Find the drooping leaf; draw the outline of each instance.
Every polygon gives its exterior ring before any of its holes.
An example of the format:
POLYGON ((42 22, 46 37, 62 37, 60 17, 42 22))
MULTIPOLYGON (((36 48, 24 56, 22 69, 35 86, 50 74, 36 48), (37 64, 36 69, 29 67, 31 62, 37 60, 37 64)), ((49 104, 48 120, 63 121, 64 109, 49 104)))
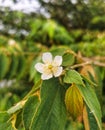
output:
POLYGON ((23 112, 23 120, 24 126, 26 130, 27 130, 31 129, 29 128, 32 122, 32 119, 37 110, 39 103, 39 101, 38 96, 33 96, 29 98, 24 107, 23 112))
POLYGON ((49 21, 45 23, 42 29, 43 33, 48 33, 48 36, 52 39, 54 36, 55 30, 57 26, 57 24, 53 21, 49 20, 49 21))
POLYGON ((64 130, 66 118, 66 111, 64 101, 64 94, 65 90, 64 89, 60 84, 58 80, 58 79, 53 78, 55 79, 53 79, 47 80, 43 82, 41 89, 41 103, 38 109, 33 118, 33 121, 31 126, 31 130, 64 130))
POLYGON ((64 82, 67 83, 72 83, 84 85, 84 83, 83 83, 81 75, 76 71, 74 70, 69 70, 67 71, 66 72, 66 73, 64 77, 64 82))
MULTIPOLYGON (((105 71, 102 70, 101 72, 102 67, 101 69, 98 67, 94 67, 95 69, 97 79, 96 84, 97 82, 97 87, 95 89, 96 93, 101 105, 103 104, 102 98, 103 94, 102 95, 103 91, 104 82, 102 82, 103 80, 102 73, 105 71)), ((104 68, 103 67, 103 69, 104 69, 104 68)), ((105 75, 104 76, 105 78, 105 75)))
POLYGON ((16 55, 12 54, 11 57, 11 62, 9 70, 7 74, 6 73, 6 78, 13 78, 15 75, 16 77, 18 65, 18 57, 16 55))
POLYGON ((17 73, 16 78, 19 79, 23 77, 26 69, 26 61, 24 56, 23 55, 19 55, 18 58, 18 60, 19 64, 18 62, 17 73))
POLYGON ((70 116, 74 119, 75 119, 79 116, 81 116, 83 111, 83 99, 80 92, 79 93, 78 87, 74 84, 72 84, 67 90, 65 96, 65 101, 66 107, 70 116))
POLYGON ((81 94, 83 97, 85 102, 89 108, 90 110, 90 112, 92 112, 95 118, 99 128, 99 130, 102 130, 101 121, 102 113, 101 112, 101 108, 98 100, 95 92, 92 86, 86 82, 86 86, 85 84, 86 87, 84 87, 81 85, 77 85, 79 90, 80 90, 81 94))
POLYGON ((8 65, 9 67, 9 59, 5 54, 1 53, 0 54, 0 79, 4 78, 4 77, 6 74, 9 68, 8 65))

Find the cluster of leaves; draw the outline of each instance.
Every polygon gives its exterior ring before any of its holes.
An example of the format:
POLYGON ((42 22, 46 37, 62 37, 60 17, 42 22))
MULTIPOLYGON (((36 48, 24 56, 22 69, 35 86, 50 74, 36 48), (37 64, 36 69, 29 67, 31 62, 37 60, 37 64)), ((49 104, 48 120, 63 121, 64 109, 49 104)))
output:
MULTIPOLYGON (((105 75, 105 71, 101 70, 102 74, 101 75, 99 69, 96 73, 94 67, 90 65, 86 65, 82 67, 78 68, 74 70, 72 66, 76 64, 85 62, 78 58, 78 57, 68 46, 64 46, 58 47, 53 45, 62 43, 64 45, 68 45, 73 42, 68 33, 63 27, 59 26, 55 22, 50 20, 46 21, 35 20, 35 23, 32 24, 31 31, 30 35, 23 41, 19 44, 16 42, 11 44, 8 39, 3 36, 0 37, 1 42, 0 43, 0 80, 6 79, 10 80, 11 79, 16 79, 19 87, 24 85, 19 82, 22 80, 27 80, 27 83, 25 81, 25 91, 27 86, 31 86, 31 88, 34 83, 34 86, 31 91, 27 94, 27 96, 14 106, 12 108, 8 109, 11 105, 20 100, 19 96, 9 93, 4 97, 5 93, 1 91, 1 97, 2 102, 0 102, 1 107, 0 110, 8 110, 5 112, 0 112, 0 129, 17 129, 21 130, 25 129, 40 130, 46 129, 47 130, 70 130, 74 129, 78 130, 89 129, 101 129, 101 116, 102 118, 99 101, 103 106, 102 89, 103 85, 101 80, 104 80, 105 75), (62 65, 64 69, 64 74, 58 79, 54 78, 50 80, 44 81, 42 82, 40 79, 40 74, 35 70, 34 65, 41 60, 41 54, 45 51, 50 51, 54 56, 59 55, 63 56, 63 61, 62 65), (49 47, 49 46, 53 46, 50 49, 46 47, 41 44, 37 44, 37 42, 43 43, 49 47), (14 100, 9 101, 10 97, 14 100), (30 81, 33 84, 28 84, 30 81), (96 87, 92 87, 97 85, 95 84, 99 85, 96 87), (32 42, 31 39, 35 39, 32 42), (62 36, 60 40, 60 36, 62 36), (92 83, 95 82, 96 84, 92 83)), ((77 46, 71 44, 71 46, 75 51, 82 50, 85 55, 92 56, 97 53, 103 55, 104 55, 104 51, 98 50, 101 48, 104 50, 104 32, 102 36, 98 34, 91 38, 92 33, 82 35, 83 31, 75 31, 70 35, 76 40, 74 42, 83 36, 81 40, 85 42, 87 41, 89 42, 88 46, 89 48, 88 50, 86 44, 81 43, 77 42, 77 46), (94 49, 96 52, 94 54, 94 49), (99 43, 103 43, 100 45, 99 43)), ((21 89, 21 94, 23 91, 21 89)), ((17 87, 15 91, 17 91, 17 87)))
MULTIPOLYGON (((25 29, 27 29, 29 21, 33 19, 33 17, 44 17, 46 16, 40 13, 42 8, 46 10, 44 11, 47 12, 51 18, 57 21, 62 25, 66 27, 67 29, 74 28, 83 28, 97 29, 104 30, 105 28, 105 24, 104 26, 105 20, 105 15, 104 17, 105 9, 104 11, 105 5, 104 0, 95 1, 93 0, 83 1, 85 0, 78 0, 74 2, 72 0, 64 1, 65 0, 55 1, 56 0, 52 1, 48 0, 47 2, 44 0, 37 0, 40 6, 37 11, 33 11, 32 13, 28 14, 16 13, 14 10, 14 14, 10 9, 6 8, 5 10, 2 6, 0 13, 2 14, 4 14, 0 16, 0 17, 5 25, 9 23, 9 27, 10 26, 13 24, 17 29, 21 27, 25 27, 25 29), (19 17, 16 17, 17 16, 19 17)), ((14 3, 14 1, 17 3, 21 1, 13 0, 14 3)), ((2 2, 4 2, 3 0, 2 2)))
POLYGON ((5 36, 0 36, 0 101, 1 99, 0 106, 0 110, 5 110, 7 109, 20 100, 24 95, 25 94, 30 90, 33 84, 30 80, 29 82, 29 76, 30 68, 33 58, 35 58, 37 53, 41 51, 42 48, 43 50, 43 47, 37 45, 31 48, 31 47, 27 49, 28 53, 25 53, 26 49, 26 44, 22 46, 16 41, 12 39, 4 37, 5 36), (35 53, 32 52, 32 48, 37 52, 35 53))
POLYGON ((53 18, 55 19, 64 26, 68 28, 68 29, 73 28, 83 28, 98 29, 102 30, 105 29, 105 28, 104 24, 100 24, 105 22, 105 18, 103 14, 105 13, 104 6, 105 8, 105 5, 104 0, 95 1, 93 0, 83 1, 85 0, 78 0, 74 2, 72 0, 66 1, 61 0, 59 1, 50 1, 46 2, 45 0, 39 0, 43 8, 44 7, 50 14, 52 19, 53 18), (55 10, 58 10, 56 13, 55 10))
POLYGON ((27 129, 34 130, 44 130, 42 129, 51 130, 68 130, 75 129, 77 130, 90 129, 102 130, 101 117, 102 117, 100 104, 96 95, 95 89, 101 89, 101 87, 99 86, 96 87, 96 82, 100 86, 97 75, 98 76, 93 67, 94 66, 88 65, 88 66, 86 70, 86 66, 80 68, 82 69, 72 69, 74 64, 80 62, 74 52, 66 47, 54 47, 49 50, 54 56, 56 55, 60 55, 63 57, 63 61, 62 65, 64 69, 64 74, 60 76, 62 77, 57 78, 53 78, 49 80, 43 81, 40 79, 40 75, 34 68, 35 63, 36 63, 41 60, 41 55, 40 55, 33 61, 32 66, 30 72, 30 80, 34 81, 34 85, 31 91, 18 103, 14 106, 9 109, 5 112, 0 112, 0 129, 7 129, 9 130, 14 129, 25 130, 23 129, 29 130, 27 129), (91 80, 93 79, 94 81, 91 80))
POLYGON ((46 45, 49 46, 53 45, 54 44, 59 45, 63 45, 61 44, 67 45, 71 43, 73 43, 73 39, 69 34, 67 30, 62 26, 61 26, 54 21, 52 20, 41 20, 39 19, 38 21, 38 19, 34 21, 31 25, 31 32, 27 38, 29 40, 33 39, 34 41, 41 42, 41 43, 46 45))
MULTIPOLYGON (((49 47, 53 45, 70 45, 70 46, 73 50, 77 52, 80 51, 86 56, 102 55, 103 56, 105 55, 104 51, 105 47, 105 32, 94 31, 84 30, 72 30, 69 32, 63 27, 59 25, 59 24, 52 20, 47 20, 35 19, 33 18, 28 24, 30 33, 26 36, 24 38, 24 43, 20 44, 22 45, 25 44, 25 48, 28 52, 27 45, 31 50, 35 51, 33 50, 37 51, 31 46, 35 46, 36 43, 41 43, 41 44, 49 47), (76 43, 76 47, 75 45, 76 43)), ((12 37, 21 41, 22 37, 21 38, 20 33, 18 36, 19 30, 14 37, 12 34, 12 37)), ((3 42, 0 42, 0 44, 7 43, 5 42, 9 40, 7 38, 3 38, 3 36, 0 36, 0 40, 3 42)), ((20 29, 22 29, 21 26, 20 29)), ((22 19, 21 17, 20 19, 22 19)), ((6 32, 8 32, 7 30, 6 32)))
POLYGON ((19 79, 23 77, 26 67, 24 66, 26 66, 25 59, 24 55, 22 53, 21 48, 19 48, 18 44, 16 44, 13 46, 8 45, 7 48, 3 47, 0 48, 0 69, 1 67, 0 74, 0 80, 4 78, 5 79, 12 79, 17 76, 17 79, 19 79))
POLYGON ((73 40, 71 36, 70 36, 68 32, 65 28, 66 27, 61 26, 56 22, 52 20, 49 19, 49 20, 39 18, 39 19, 35 17, 34 19, 32 14, 32 17, 31 14, 27 16, 27 15, 21 12, 15 11, 16 12, 10 11, 9 11, 6 13, 1 11, 1 15, 3 12, 4 15, 2 15, 1 16, 2 22, 2 26, 5 28, 1 30, 1 33, 7 36, 11 36, 18 40, 25 39, 29 41, 31 40, 32 41, 41 42, 43 44, 50 46, 53 44, 64 44, 66 45, 73 42, 73 40), (5 17, 3 18, 2 16, 3 16, 5 17), (28 20, 27 18, 28 16, 28 20))
MULTIPOLYGON (((7 130, 17 129, 22 130, 65 130, 84 130, 82 129, 91 130, 102 130, 102 122, 101 120, 103 112, 103 121, 105 118, 105 98, 102 97, 105 93, 102 94, 103 85, 102 80, 105 82, 105 69, 100 68, 93 65, 86 65, 80 66, 75 69, 75 64, 81 64, 85 62, 75 54, 70 48, 65 46, 61 47, 55 45, 66 45, 70 46, 73 50, 77 51, 81 51, 86 56, 105 55, 105 33, 95 31, 79 30, 71 30, 70 33, 63 27, 51 19, 45 21, 45 18, 37 19, 35 13, 29 14, 25 14, 21 12, 8 10, 7 7, 5 11, 1 10, 0 21, 4 27, 1 31, 1 33, 9 37, 15 38, 19 40, 19 44, 15 42, 15 44, 8 44, 8 38, 0 35, 0 83, 6 79, 8 83, 8 81, 14 80, 16 84, 12 83, 11 87, 0 88, 0 110, 6 110, 0 112, 0 129, 2 130, 6 129, 7 130), (54 78, 45 81, 41 81, 40 74, 35 70, 34 65, 41 60, 41 54, 45 51, 50 51, 54 56, 59 55, 63 56, 63 61, 62 65, 65 73, 58 78, 54 78), (29 93, 29 90, 33 84, 33 87, 29 93), (9 109, 8 108, 15 103, 15 105, 9 109), (103 110, 101 112, 101 106, 103 110), (46 47, 42 45, 46 45, 46 47)), ((68 28, 89 28, 94 29, 98 28, 102 30, 105 28, 104 22, 105 18, 103 17, 104 7, 103 0, 96 2, 92 0, 86 3, 82 0, 78 0, 74 5, 70 0, 66 2, 63 0, 62 1, 46 2, 44 0, 40 0, 42 6, 49 10, 51 17, 55 19, 61 24, 68 28)))
POLYGON ((98 31, 82 30, 72 30, 70 33, 71 36, 73 37, 74 41, 75 44, 71 44, 71 46, 70 46, 73 50, 77 52, 80 51, 81 51, 84 56, 88 56, 89 57, 97 55, 100 56, 105 56, 105 50, 104 52, 105 48, 105 34, 104 30, 103 32, 98 31))

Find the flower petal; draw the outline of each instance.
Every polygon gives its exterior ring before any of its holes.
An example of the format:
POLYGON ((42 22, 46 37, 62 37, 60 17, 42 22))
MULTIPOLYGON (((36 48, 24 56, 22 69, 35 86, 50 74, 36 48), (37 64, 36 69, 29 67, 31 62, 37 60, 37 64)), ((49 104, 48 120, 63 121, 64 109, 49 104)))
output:
POLYGON ((41 76, 42 81, 43 80, 46 80, 52 78, 53 77, 52 73, 48 74, 43 73, 41 76))
POLYGON ((47 53, 43 53, 42 57, 42 61, 45 63, 51 63, 52 61, 52 54, 49 52, 45 52, 47 53))
POLYGON ((53 72, 55 77, 56 77, 60 76, 63 70, 63 67, 58 67, 54 69, 53 72))
POLYGON ((35 68, 38 72, 43 73, 44 69, 44 67, 45 65, 41 63, 37 63, 35 66, 35 68))
POLYGON ((62 63, 62 56, 55 56, 54 61, 53 62, 54 66, 60 66, 62 63))

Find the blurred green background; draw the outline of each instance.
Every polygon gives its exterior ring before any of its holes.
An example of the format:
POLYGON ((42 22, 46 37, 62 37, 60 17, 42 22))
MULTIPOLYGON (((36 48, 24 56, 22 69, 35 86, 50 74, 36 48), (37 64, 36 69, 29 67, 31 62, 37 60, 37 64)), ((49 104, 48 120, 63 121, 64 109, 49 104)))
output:
MULTIPOLYGON (((36 63, 37 56, 41 54, 42 52, 51 50, 62 51, 66 48, 70 48, 77 53, 80 52, 83 56, 90 57, 95 57, 99 58, 99 60, 105 64, 105 0, 1 0, 0 3, 0 110, 6 110, 17 102, 21 100, 29 91, 35 83, 36 79, 35 78, 34 64, 36 63)), ((103 121, 105 123, 105 67, 98 67, 100 74, 100 88, 102 99, 103 121)))

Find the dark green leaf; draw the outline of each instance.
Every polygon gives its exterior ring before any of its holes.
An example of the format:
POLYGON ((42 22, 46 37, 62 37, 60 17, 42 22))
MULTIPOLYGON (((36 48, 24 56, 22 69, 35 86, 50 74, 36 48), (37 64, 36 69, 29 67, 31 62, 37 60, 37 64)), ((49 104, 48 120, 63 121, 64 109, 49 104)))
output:
POLYGON ((6 78, 14 78, 12 77, 16 76, 17 72, 18 62, 18 57, 13 54, 11 56, 11 62, 9 70, 6 76, 6 78))
POLYGON ((9 63, 9 59, 8 58, 5 54, 1 53, 0 56, 0 79, 4 78, 5 74, 7 73, 9 64, 7 63, 9 63))
POLYGON ((92 113, 88 106, 86 108, 87 110, 89 123, 90 130, 99 130, 98 127, 98 125, 95 118, 93 114, 93 111, 92 113))
POLYGON ((9 119, 10 119, 10 116, 5 112, 0 112, 0 130, 13 130, 12 125, 9 119))
POLYGON ((95 92, 92 86, 86 82, 86 87, 81 86, 83 85, 78 85, 78 87, 84 99, 84 100, 89 108, 90 109, 90 113, 93 113, 94 116, 98 125, 99 129, 102 130, 101 121, 102 113, 101 112, 101 108, 98 100, 95 92))
POLYGON ((23 118, 24 126, 26 130, 29 130, 30 124, 31 126, 32 119, 34 115, 37 110, 39 104, 39 100, 37 96, 33 96, 29 98, 24 107, 23 112, 23 118))
POLYGON ((23 55, 19 55, 18 58, 18 63, 19 61, 17 69, 17 74, 16 78, 19 79, 23 77, 26 69, 26 64, 25 57, 23 55))
POLYGON ((60 84, 58 80, 59 79, 49 79, 51 80, 47 80, 43 82, 41 89, 41 103, 39 107, 37 112, 36 113, 33 118, 33 121, 31 126, 31 130, 64 130, 65 123, 66 119, 66 112, 64 102, 64 94, 65 90, 64 89, 60 84))
POLYGON ((7 112, 0 112, 0 124, 8 120, 10 116, 9 115, 7 112))

